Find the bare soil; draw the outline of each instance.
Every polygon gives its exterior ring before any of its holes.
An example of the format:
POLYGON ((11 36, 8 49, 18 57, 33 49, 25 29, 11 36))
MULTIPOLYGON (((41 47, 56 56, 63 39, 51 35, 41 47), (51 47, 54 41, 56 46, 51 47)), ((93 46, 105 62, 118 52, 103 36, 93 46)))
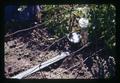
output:
MULTIPOLYGON (((65 46, 60 47, 60 45, 61 43, 56 44, 48 50, 47 51, 43 51, 43 49, 47 47, 53 43, 57 38, 49 36, 49 35, 47 31, 48 30, 42 29, 37 28, 28 33, 26 32, 24 32, 24 34, 14 36, 5 39, 5 57, 4 55, 5 63, 5 74, 6 78, 9 78, 21 72, 33 67, 34 65, 41 64, 41 63, 50 59, 56 56, 61 52, 62 52, 65 46), (60 48, 62 49, 59 49, 60 48)), ((111 59, 105 50, 101 52, 96 54, 97 55, 90 58, 89 58, 84 62, 85 59, 93 54, 98 49, 102 49, 100 48, 104 47, 104 44, 100 42, 100 43, 95 44, 97 45, 90 46, 86 48, 80 52, 77 53, 73 56, 68 57, 44 69, 30 75, 22 79, 90 79, 107 78, 114 77, 115 75, 115 62, 113 56, 111 59), (79 64, 76 66, 74 65, 79 64)))

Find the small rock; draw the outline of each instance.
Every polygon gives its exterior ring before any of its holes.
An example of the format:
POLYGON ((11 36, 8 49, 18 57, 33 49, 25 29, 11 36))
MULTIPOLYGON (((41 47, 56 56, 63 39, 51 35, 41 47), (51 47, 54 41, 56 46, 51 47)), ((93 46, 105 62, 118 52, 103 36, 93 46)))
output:
POLYGON ((19 55, 23 55, 24 53, 22 50, 20 53, 19 51, 19 55))
POLYGON ((14 45, 14 41, 10 41, 7 43, 9 47, 14 45))
POLYGON ((28 51, 27 53, 23 54, 26 56, 29 55, 28 51))

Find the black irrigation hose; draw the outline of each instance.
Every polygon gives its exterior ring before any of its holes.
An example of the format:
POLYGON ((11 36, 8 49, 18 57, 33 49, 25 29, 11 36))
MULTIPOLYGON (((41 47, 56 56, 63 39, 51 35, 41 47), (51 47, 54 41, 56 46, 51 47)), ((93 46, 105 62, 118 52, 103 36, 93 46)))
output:
MULTIPOLYGON (((101 49, 97 51, 90 56, 88 57, 84 60, 83 59, 83 63, 84 63, 90 58, 94 56, 98 53, 104 50, 102 49, 101 49)), ((68 71, 79 65, 79 63, 73 66, 66 70, 68 71)))
POLYGON ((7 37, 8 37, 18 33, 30 30, 40 26, 44 24, 43 22, 42 24, 38 24, 32 27, 25 29, 19 30, 10 34, 4 36, 7 37))
POLYGON ((80 51, 91 44, 91 42, 89 42, 83 46, 79 49, 71 53, 71 55, 73 55, 78 52, 80 51))

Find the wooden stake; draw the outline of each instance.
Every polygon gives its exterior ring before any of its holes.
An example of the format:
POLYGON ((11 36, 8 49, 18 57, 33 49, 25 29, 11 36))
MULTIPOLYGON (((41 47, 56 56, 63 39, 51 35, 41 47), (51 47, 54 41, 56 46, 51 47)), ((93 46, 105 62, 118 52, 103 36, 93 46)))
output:
POLYGON ((22 79, 22 78, 27 76, 35 72, 37 72, 37 71, 42 69, 56 62, 57 62, 62 59, 69 55, 70 54, 66 52, 62 52, 64 53, 61 53, 61 55, 59 55, 53 58, 48 60, 49 61, 44 62, 41 64, 39 64, 35 66, 34 67, 27 70, 15 76, 14 76, 10 78, 17 79, 22 79))

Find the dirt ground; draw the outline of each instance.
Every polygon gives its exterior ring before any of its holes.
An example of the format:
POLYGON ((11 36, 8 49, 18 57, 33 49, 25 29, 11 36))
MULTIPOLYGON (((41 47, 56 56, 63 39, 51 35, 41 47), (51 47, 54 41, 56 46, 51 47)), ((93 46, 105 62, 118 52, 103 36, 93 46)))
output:
MULTIPOLYGON (((99 43, 98 46, 99 47, 95 49, 94 46, 90 46, 79 52, 73 56, 65 58, 65 59, 58 62, 44 69, 34 73, 22 79, 92 79, 107 78, 114 77, 115 75, 115 62, 114 57, 112 57, 106 54, 106 51, 102 51, 102 53, 97 53, 96 56, 94 56, 88 59, 84 62, 85 59, 93 54, 97 49, 102 49, 100 48, 105 45, 101 45, 103 43, 99 43), (74 65, 79 64, 76 66, 74 65)), ((21 72, 33 67, 34 66, 41 63, 46 61, 58 55, 58 54, 63 51, 56 48, 57 47, 56 44, 53 46, 56 46, 54 50, 52 49, 45 51, 42 50, 54 42, 58 38, 50 38, 48 35, 46 30, 37 29, 33 29, 31 34, 27 33, 22 36, 11 37, 12 39, 9 38, 9 40, 6 39, 4 46, 5 46, 5 54, 4 58, 5 62, 5 74, 6 78, 9 78, 20 73, 21 72), (44 31, 46 33, 41 33, 44 31)))

